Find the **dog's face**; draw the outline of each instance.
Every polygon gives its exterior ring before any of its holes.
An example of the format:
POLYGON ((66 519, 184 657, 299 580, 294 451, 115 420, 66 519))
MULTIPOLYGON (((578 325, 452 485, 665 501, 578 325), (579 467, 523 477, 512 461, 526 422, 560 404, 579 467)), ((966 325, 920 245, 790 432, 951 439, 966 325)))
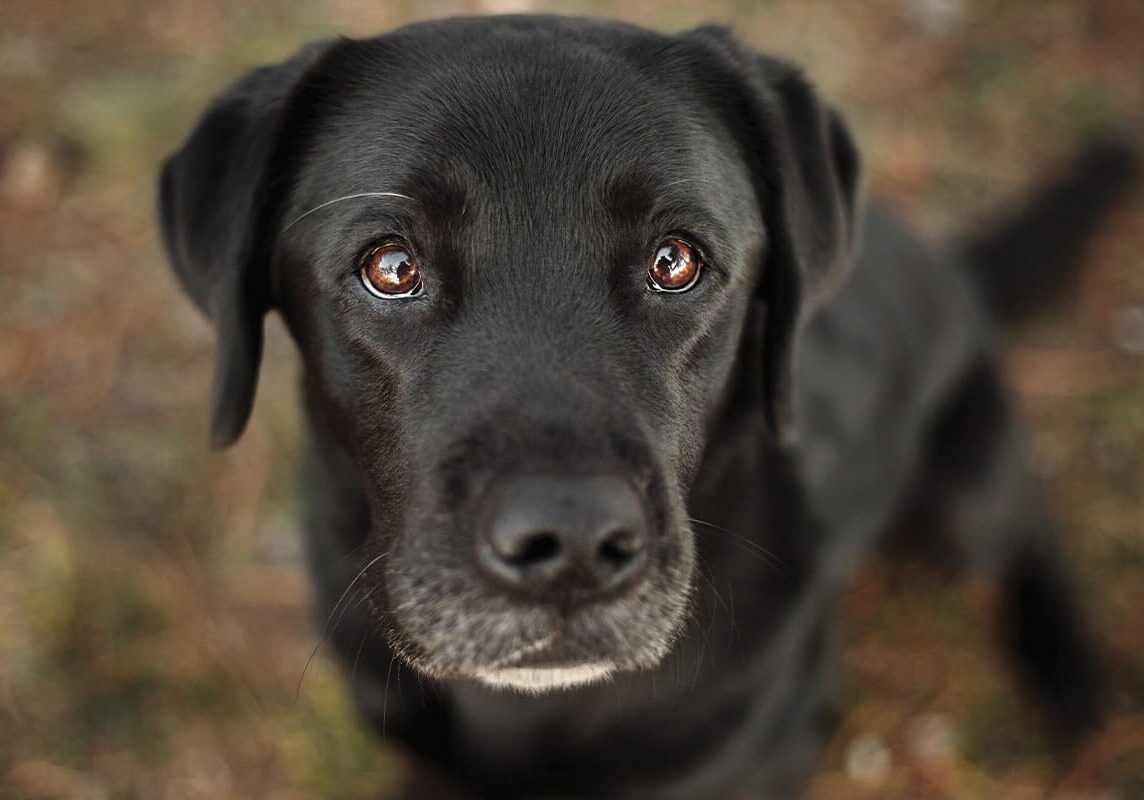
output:
POLYGON ((216 439, 237 437, 253 397, 262 312, 280 310, 303 356, 308 405, 316 420, 353 459, 371 510, 370 532, 358 553, 372 614, 402 656, 429 674, 540 691, 658 663, 682 624, 696 564, 685 504, 713 420, 737 385, 754 386, 758 411, 779 432, 787 426, 791 347, 801 316, 845 263, 856 170, 852 146, 837 120, 787 67, 746 54, 719 32, 668 37, 601 23, 528 18, 426 23, 377 39, 315 48, 280 66, 252 73, 221 99, 163 173, 163 218, 171 257, 189 290, 219 324, 221 346, 215 410, 216 439), (741 382, 738 352, 762 355, 741 382))

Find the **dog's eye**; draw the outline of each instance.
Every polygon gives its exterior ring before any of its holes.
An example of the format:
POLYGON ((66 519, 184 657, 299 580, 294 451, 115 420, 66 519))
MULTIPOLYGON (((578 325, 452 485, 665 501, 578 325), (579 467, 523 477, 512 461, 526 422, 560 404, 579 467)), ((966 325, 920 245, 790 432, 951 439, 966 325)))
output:
POLYGON ((423 287, 416 259, 405 245, 397 242, 391 242, 372 249, 364 257, 361 264, 360 273, 364 286, 375 296, 386 299, 413 297, 422 293, 423 287))
POLYGON ((692 245, 682 239, 675 237, 668 237, 659 243, 649 264, 647 282, 651 291, 679 293, 691 289, 698 280, 701 266, 699 257, 692 245))

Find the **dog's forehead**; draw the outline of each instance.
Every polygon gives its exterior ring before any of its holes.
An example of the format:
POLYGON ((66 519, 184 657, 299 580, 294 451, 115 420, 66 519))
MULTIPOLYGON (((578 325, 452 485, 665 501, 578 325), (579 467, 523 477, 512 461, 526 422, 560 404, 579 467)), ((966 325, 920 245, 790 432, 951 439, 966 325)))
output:
POLYGON ((646 187, 691 184, 696 193, 720 197, 750 194, 734 149, 726 135, 686 87, 668 37, 656 37, 643 44, 637 59, 622 42, 553 35, 552 30, 516 30, 485 37, 442 36, 438 27, 355 44, 345 58, 331 60, 340 75, 316 125, 314 153, 297 183, 302 205, 358 191, 408 191, 414 195, 426 175, 453 178, 453 185, 478 186, 509 204, 561 203, 603 186, 631 187, 633 175, 646 187))

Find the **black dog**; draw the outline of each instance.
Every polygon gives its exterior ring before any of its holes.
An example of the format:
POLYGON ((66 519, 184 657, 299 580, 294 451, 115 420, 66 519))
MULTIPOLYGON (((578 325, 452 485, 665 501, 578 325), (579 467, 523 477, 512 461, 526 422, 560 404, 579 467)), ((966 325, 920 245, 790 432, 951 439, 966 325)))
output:
POLYGON ((1064 733, 1094 724, 1102 698, 1097 661, 1068 586, 1011 406, 996 377, 992 311, 1031 301, 1062 281, 1077 250, 1128 175, 1125 154, 1099 151, 1019 221, 976 244, 963 267, 932 256, 885 214, 860 210, 858 154, 844 124, 791 66, 750 51, 719 28, 668 36, 599 20, 512 17, 420 23, 374 39, 313 45, 286 63, 253 71, 224 93, 162 172, 160 214, 170 257, 185 288, 219 328, 212 431, 216 445, 238 438, 252 408, 266 311, 281 312, 303 357, 309 444, 305 465, 310 556, 321 608, 364 715, 471 790, 482 795, 707 798, 735 792, 791 792, 809 773, 831 726, 837 692, 836 605, 853 567, 897 529, 999 580, 1004 629, 1016 663, 1064 733))

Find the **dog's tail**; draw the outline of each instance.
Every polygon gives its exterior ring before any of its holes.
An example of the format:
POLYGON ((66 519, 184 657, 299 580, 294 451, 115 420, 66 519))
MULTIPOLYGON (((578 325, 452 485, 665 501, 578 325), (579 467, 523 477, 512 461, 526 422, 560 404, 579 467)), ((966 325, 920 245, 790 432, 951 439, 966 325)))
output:
POLYGON ((1097 232, 1100 225, 1124 198, 1141 176, 1140 152, 1125 140, 1109 138, 1092 143, 1060 178, 1037 191, 1016 214, 1004 218, 997 224, 986 226, 962 246, 961 254, 994 312, 1003 318, 1012 318, 1043 305, 1064 294, 1071 284, 1085 247, 1097 232))

